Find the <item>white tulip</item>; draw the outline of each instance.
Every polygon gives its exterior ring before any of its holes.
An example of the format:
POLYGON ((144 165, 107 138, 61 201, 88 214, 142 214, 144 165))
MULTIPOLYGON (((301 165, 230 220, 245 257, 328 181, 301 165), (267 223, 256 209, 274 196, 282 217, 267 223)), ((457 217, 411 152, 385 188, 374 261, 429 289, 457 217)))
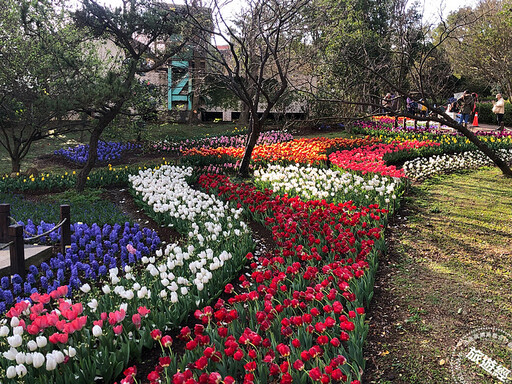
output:
POLYGON ((37 336, 36 338, 36 342, 38 347, 41 348, 45 347, 47 344, 47 338, 44 336, 37 336))
POLYGON ((8 351, 4 352, 3 351, 3 356, 8 360, 12 360, 10 361, 16 360, 16 355, 17 357, 18 352, 15 348, 11 347, 10 348, 8 351))
POLYGON ((102 334, 102 328, 98 325, 94 325, 92 329, 92 333, 94 337, 100 337, 102 334))
POLYGON ((19 321, 18 317, 14 316, 14 318, 13 316, 10 322, 10 326, 12 327, 16 327, 19 326, 19 321))
POLYGON ((56 369, 57 365, 57 363, 53 355, 51 354, 47 354, 46 357, 46 370, 49 371, 56 369))
POLYGON ((65 355, 60 351, 58 350, 54 350, 52 353, 57 363, 58 364, 62 363, 65 359, 65 355))
POLYGON ((33 363, 33 353, 27 353, 25 356, 25 364, 28 365, 32 365, 33 363))
POLYGON ((91 288, 89 284, 87 283, 83 285, 80 288, 81 291, 85 293, 86 293, 90 292, 91 288))
POLYGON ((6 371, 6 376, 8 379, 12 379, 12 378, 16 377, 16 368, 13 366, 9 366, 6 371))
POLYGON ((27 344, 28 349, 31 351, 35 351, 37 348, 37 344, 34 340, 30 340, 27 344))
POLYGON ((108 285, 104 285, 102 288, 103 293, 107 295, 108 294, 111 292, 110 287, 108 285))
POLYGON ((69 346, 68 349, 64 350, 64 353, 71 358, 75 357, 77 352, 75 348, 71 346, 69 346))
POLYGON ((11 347, 16 348, 22 345, 22 337, 19 335, 14 335, 12 336, 7 338, 8 343, 11 347))
POLYGON ((4 325, 0 327, 0 337, 4 337, 8 335, 9 335, 9 327, 8 327, 4 325))
POLYGON ((33 355, 33 364, 34 368, 39 368, 44 364, 45 360, 45 358, 43 354, 38 352, 35 352, 33 355))
POLYGON ((20 364, 16 366, 16 373, 18 377, 24 377, 27 373, 27 369, 24 364, 20 364))
POLYGON ((92 299, 87 305, 90 307, 93 312, 95 312, 97 309, 98 305, 98 301, 96 299, 92 299))
POLYGON ((26 354, 23 352, 18 352, 16 356, 16 363, 19 364, 25 364, 26 360, 26 354))

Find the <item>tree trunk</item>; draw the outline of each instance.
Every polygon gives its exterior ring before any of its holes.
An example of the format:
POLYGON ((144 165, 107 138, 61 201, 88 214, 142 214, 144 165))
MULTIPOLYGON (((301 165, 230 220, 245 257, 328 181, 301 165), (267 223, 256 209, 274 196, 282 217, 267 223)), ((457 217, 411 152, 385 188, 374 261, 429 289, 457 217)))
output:
POLYGON ((97 159, 97 151, 99 139, 104 128, 100 129, 98 125, 92 132, 89 143, 89 153, 88 158, 84 166, 80 172, 77 179, 76 188, 77 192, 83 192, 85 188, 86 181, 90 172, 94 166, 97 159))
POLYGON ((508 165, 497 155, 495 151, 490 148, 487 144, 478 139, 476 135, 463 125, 459 123, 456 127, 457 131, 458 130, 474 144, 481 151, 492 160, 495 164, 502 172, 506 177, 512 177, 512 171, 508 165))
POLYGON ((240 116, 238 120, 238 123, 243 125, 246 126, 249 124, 249 107, 244 103, 242 103, 242 108, 240 116))
POLYGON ((249 167, 252 154, 257 141, 260 134, 261 127, 259 122, 257 118, 251 118, 249 125, 249 134, 244 154, 240 167, 238 172, 241 177, 247 178, 249 174, 249 167))
POLYGON ((14 156, 16 157, 11 157, 11 171, 12 173, 16 173, 20 172, 21 166, 21 158, 18 156, 14 156))

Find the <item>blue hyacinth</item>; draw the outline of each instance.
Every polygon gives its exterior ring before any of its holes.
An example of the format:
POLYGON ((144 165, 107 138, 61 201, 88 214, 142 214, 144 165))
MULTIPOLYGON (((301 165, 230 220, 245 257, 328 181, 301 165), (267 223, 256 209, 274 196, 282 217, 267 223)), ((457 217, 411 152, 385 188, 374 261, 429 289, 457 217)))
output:
MULTIPOLYGON (((86 281, 95 280, 100 276, 107 275, 109 269, 114 267, 123 268, 128 264, 134 263, 143 256, 147 256, 159 246, 160 240, 155 232, 149 229, 127 223, 123 225, 116 224, 112 226, 108 225, 101 227, 97 225, 77 224, 72 224, 72 243, 64 255, 60 253, 43 263, 38 267, 31 265, 25 280, 18 275, 13 276, 11 285, 11 279, 4 277, 0 279, 0 314, 6 311, 13 302, 16 295, 18 301, 28 297, 39 288, 38 292, 42 293, 51 291, 62 285, 69 285, 69 297, 86 281), (129 254, 126 249, 126 244, 132 244, 137 250, 135 255, 129 254)), ((34 233, 41 232, 46 228, 51 228, 52 225, 42 222, 37 225, 28 220, 28 225, 32 225, 34 233)))

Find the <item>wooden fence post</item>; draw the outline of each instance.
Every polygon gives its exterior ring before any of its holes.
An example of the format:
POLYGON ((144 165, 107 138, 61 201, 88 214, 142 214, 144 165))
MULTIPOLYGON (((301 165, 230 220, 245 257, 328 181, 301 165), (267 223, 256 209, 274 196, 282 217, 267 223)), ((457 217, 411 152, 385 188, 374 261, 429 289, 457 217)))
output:
POLYGON ((9 227, 9 240, 13 242, 10 246, 10 262, 11 274, 19 274, 23 279, 25 276, 25 265, 24 248, 23 229, 23 225, 13 225, 9 227))
POLYGON ((4 242, 4 243, 8 242, 9 234, 9 230, 8 230, 10 223, 10 218, 9 220, 10 212, 10 204, 0 204, 0 242, 4 242))
POLYGON ((61 230, 61 251, 64 256, 66 252, 66 246, 71 244, 71 240, 70 217, 70 205, 60 205, 60 221, 66 219, 66 222, 62 225, 61 230))

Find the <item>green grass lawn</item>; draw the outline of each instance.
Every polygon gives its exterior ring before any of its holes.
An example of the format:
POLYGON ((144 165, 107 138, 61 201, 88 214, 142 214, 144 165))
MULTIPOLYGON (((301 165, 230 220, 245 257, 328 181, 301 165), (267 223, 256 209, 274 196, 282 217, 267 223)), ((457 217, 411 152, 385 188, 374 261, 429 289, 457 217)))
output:
POLYGON ((23 196, 21 195, 0 193, 0 202, 11 204, 11 211, 10 215, 17 221, 23 221, 25 224, 29 218, 36 223, 43 221, 50 223, 58 223, 60 220, 60 204, 69 204, 72 208, 71 217, 73 222, 82 222, 90 225, 94 223, 99 225, 132 222, 132 220, 119 209, 115 204, 105 200, 102 189, 86 189, 83 193, 77 194, 74 190, 46 195, 23 196))
MULTIPOLYGON (((413 187, 405 201, 401 219, 392 225, 387 237, 390 252, 381 262, 380 278, 377 282, 376 302, 374 304, 376 333, 369 338, 377 368, 372 371, 371 383, 432 383, 453 382, 449 362, 453 348, 461 336, 478 327, 491 326, 510 331, 512 311, 512 207, 512 179, 504 178, 496 167, 436 177, 413 187)), ((478 383, 495 383, 492 378, 483 374, 478 383)))
MULTIPOLYGON (((245 133, 245 127, 232 123, 209 123, 193 125, 170 123, 163 124, 149 124, 145 127, 141 138, 145 140, 155 141, 162 140, 167 138, 186 139, 236 133, 245 133)), ((38 141, 33 143, 28 154, 22 162, 22 172, 35 166, 34 162, 38 157, 51 154, 56 150, 63 148, 73 147, 79 144, 84 144, 88 143, 89 137, 88 133, 70 133, 72 134, 55 136, 38 141)), ((136 133, 128 129, 121 127, 114 127, 107 130, 101 138, 106 141, 134 141, 136 138, 136 133)), ((0 174, 7 174, 11 173, 11 160, 6 150, 0 146, 0 174)), ((53 171, 60 171, 64 168, 52 168, 46 170, 53 171)))

